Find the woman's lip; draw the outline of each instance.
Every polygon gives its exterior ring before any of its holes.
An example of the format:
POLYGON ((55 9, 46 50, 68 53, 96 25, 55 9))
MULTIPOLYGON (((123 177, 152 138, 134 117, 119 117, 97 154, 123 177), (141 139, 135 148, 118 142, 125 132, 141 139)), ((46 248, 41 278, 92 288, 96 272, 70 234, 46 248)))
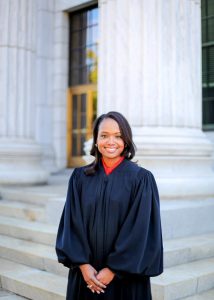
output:
POLYGON ((118 149, 115 147, 105 147, 105 149, 118 149))
POLYGON ((116 148, 115 148, 105 147, 106 151, 110 152, 114 152, 118 149, 116 148))

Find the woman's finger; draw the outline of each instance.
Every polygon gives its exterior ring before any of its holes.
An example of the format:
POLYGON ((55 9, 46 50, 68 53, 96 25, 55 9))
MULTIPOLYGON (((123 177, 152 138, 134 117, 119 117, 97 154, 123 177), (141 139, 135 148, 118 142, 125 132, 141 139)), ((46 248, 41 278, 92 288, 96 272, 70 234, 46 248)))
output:
MULTIPOLYGON (((99 294, 100 292, 104 293, 105 292, 102 287, 101 287, 97 285, 96 284, 92 279, 91 279, 90 283, 89 281, 87 287, 92 290, 93 290, 99 294)), ((98 283, 104 286, 106 285, 101 284, 98 280, 98 283)))
POLYGON ((94 294, 95 290, 99 295, 100 293, 100 292, 104 293, 104 290, 98 287, 94 287, 93 285, 87 285, 87 286, 94 294))
POLYGON ((94 277, 92 279, 91 277, 91 282, 92 280, 93 284, 96 284, 94 285, 100 288, 106 288, 106 285, 105 285, 98 280, 96 279, 98 278, 94 277))
POLYGON ((87 285, 87 289, 88 288, 94 293, 96 291, 94 290, 92 285, 87 285))

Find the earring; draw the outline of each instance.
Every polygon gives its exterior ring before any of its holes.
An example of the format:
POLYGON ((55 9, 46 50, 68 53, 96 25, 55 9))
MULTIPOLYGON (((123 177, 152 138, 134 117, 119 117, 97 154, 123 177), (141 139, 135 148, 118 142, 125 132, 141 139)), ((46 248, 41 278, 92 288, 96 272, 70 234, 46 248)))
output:
POLYGON ((94 145, 97 147, 97 144, 94 145))

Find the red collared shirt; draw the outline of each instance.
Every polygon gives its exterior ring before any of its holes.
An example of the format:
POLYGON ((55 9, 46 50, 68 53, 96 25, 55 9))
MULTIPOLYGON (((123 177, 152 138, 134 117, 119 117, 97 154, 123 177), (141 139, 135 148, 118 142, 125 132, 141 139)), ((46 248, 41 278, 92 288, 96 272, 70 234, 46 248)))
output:
POLYGON ((106 175, 109 175, 119 164, 123 161, 125 157, 123 155, 112 167, 108 167, 105 163, 103 159, 104 158, 101 158, 103 165, 106 175))

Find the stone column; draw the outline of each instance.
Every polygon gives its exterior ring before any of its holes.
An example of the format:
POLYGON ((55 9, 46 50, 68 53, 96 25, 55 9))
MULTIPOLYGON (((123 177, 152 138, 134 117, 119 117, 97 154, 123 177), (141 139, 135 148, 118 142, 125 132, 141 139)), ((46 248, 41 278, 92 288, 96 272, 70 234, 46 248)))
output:
POLYGON ((30 0, 24 0, 20 1, 12 0, 1 0, 0 3, 0 185, 5 184, 29 184, 44 183, 47 179, 48 174, 43 169, 40 164, 41 158, 41 153, 40 148, 35 142, 35 54, 36 26, 35 22, 37 12, 36 1, 30 0))
POLYGON ((36 79, 36 95, 35 104, 36 110, 35 133, 35 139, 42 149, 43 157, 42 161, 45 168, 51 172, 55 172, 55 155, 53 147, 53 140, 54 142, 53 131, 54 118, 53 109, 53 70, 54 63, 53 56, 53 38, 54 30, 53 26, 54 18, 54 11, 55 1, 42 0, 35 1, 37 6, 36 31, 36 79))
POLYGON ((129 120, 133 129, 134 139, 138 149, 136 158, 142 166, 151 170, 158 180, 160 192, 163 198, 170 198, 213 196, 214 192, 214 176, 211 167, 212 146, 202 131, 201 64, 201 33, 200 0, 156 0, 152 1, 140 0, 102 0, 100 4, 100 43, 99 66, 99 97, 98 114, 112 110, 117 110, 123 113, 129 120))

